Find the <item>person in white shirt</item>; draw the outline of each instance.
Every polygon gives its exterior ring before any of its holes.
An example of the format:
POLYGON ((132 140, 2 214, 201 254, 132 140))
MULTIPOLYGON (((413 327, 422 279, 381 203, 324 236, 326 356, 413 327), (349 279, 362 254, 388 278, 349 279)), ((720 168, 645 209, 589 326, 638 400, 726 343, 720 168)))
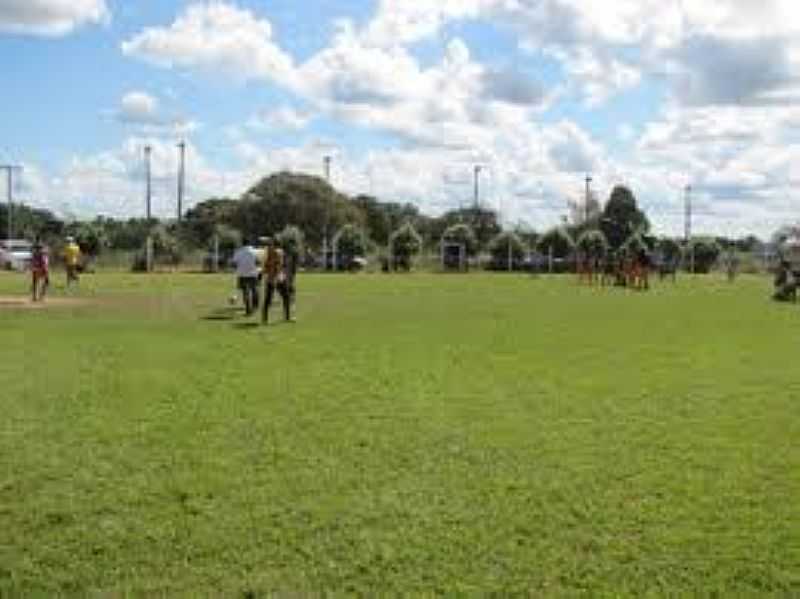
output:
POLYGON ((236 251, 233 257, 233 261, 236 267, 236 273, 238 281, 238 286, 242 293, 244 302, 246 315, 250 316, 258 309, 259 303, 259 295, 258 286, 260 271, 257 252, 251 244, 245 242, 243 246, 236 251))

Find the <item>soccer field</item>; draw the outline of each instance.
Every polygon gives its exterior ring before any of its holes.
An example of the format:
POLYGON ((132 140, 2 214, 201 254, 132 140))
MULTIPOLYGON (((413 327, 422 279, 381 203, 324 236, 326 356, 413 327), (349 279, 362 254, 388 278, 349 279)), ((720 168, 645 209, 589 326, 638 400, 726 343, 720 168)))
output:
MULTIPOLYGON (((769 302, 770 280, 744 277, 733 285, 715 277, 655 285, 650 293, 582 287, 572 278, 532 278, 520 275, 300 276, 298 323, 256 327, 226 306, 233 279, 224 276, 99 274, 85 277, 72 303, 36 310, 0 305, 0 595, 112 593, 253 596, 327 591, 364 594, 504 591, 545 595, 799 594, 800 590, 800 307, 769 302)), ((0 296, 24 290, 24 278, 0 274, 0 296)))

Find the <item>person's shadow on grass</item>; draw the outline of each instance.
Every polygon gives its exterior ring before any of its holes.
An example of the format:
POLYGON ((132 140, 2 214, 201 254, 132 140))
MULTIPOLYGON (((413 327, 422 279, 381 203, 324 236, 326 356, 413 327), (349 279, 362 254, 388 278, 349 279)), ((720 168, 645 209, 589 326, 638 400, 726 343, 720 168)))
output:
POLYGON ((225 308, 219 308, 206 315, 201 317, 201 320, 206 321, 217 321, 226 322, 234 320, 239 313, 243 312, 243 309, 239 307, 227 307, 225 308))

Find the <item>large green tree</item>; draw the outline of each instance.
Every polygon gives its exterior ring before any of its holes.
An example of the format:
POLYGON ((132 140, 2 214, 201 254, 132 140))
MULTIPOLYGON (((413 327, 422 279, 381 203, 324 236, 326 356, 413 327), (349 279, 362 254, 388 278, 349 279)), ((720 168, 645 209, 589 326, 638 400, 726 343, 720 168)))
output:
POLYGON ((415 224, 421 217, 419 210, 412 204, 404 204, 393 202, 382 202, 373 196, 359 195, 352 200, 353 204, 363 212, 364 216, 366 229, 369 237, 379 245, 387 245, 392 234, 398 230, 403 224, 408 223, 415 224))
POLYGON ((650 224, 644 212, 639 209, 635 196, 627 186, 618 185, 612 191, 608 201, 605 205, 601 219, 601 228, 611 247, 615 250, 620 248, 632 234, 646 234, 650 228, 650 224))
POLYGON ((366 219, 363 212, 346 196, 338 192, 323 179, 307 175, 282 172, 263 179, 249 190, 238 204, 232 223, 247 236, 275 235, 289 225, 295 225, 303 231, 307 242, 316 247, 321 247, 326 229, 329 242, 337 231, 346 224, 353 224, 363 228, 366 219))
POLYGON ((212 198, 199 203, 187 211, 179 228, 181 237, 191 244, 198 247, 204 247, 208 245, 216 232, 216 228, 220 225, 233 226, 238 205, 236 200, 225 198, 212 198))

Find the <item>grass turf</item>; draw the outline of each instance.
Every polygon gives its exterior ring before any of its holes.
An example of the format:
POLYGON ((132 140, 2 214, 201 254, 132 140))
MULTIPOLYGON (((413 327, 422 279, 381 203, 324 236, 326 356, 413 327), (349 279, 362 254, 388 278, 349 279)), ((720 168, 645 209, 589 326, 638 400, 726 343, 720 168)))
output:
MULTIPOLYGON (((770 302, 767 279, 742 279, 733 286, 713 278, 659 285, 649 294, 578 287, 574 280, 498 275, 442 276, 301 276, 298 323, 255 328, 226 308, 230 277, 181 275, 141 276, 103 274, 84 278, 78 297, 88 302, 37 311, 0 308, 0 415, 0 594, 165 594, 249 596, 330 591, 369 594, 497 591, 551 595, 796 594, 800 592, 800 384, 795 365, 800 309, 770 302)), ((0 295, 24 288, 23 278, 2 275, 0 295)))

